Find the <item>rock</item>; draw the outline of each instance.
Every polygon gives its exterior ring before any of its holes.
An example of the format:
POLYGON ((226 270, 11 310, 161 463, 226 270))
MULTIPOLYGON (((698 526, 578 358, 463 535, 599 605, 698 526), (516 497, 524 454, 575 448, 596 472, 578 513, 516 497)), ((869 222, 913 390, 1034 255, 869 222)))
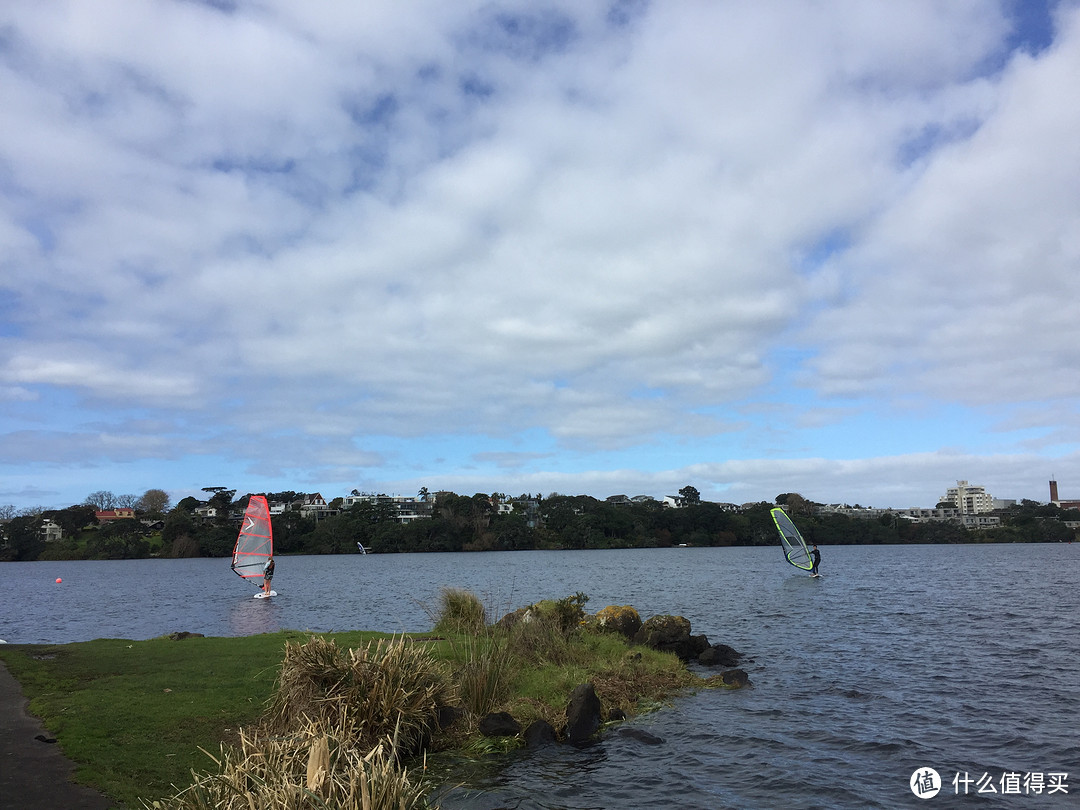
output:
POLYGON ((495 625, 498 629, 509 630, 524 621, 531 621, 532 617, 529 607, 523 607, 504 615, 495 625))
POLYGON ((743 655, 730 646, 722 644, 710 646, 700 653, 697 657, 698 662, 704 665, 733 667, 738 665, 743 655))
POLYGON ((198 633, 193 633, 185 631, 178 631, 169 635, 168 638, 172 640, 181 640, 189 638, 200 637, 198 638, 204 637, 204 634, 198 633))
POLYGON ((616 722, 626 720, 627 716, 626 712, 619 708, 615 708, 610 710, 607 717, 607 722, 616 722))
POLYGON ((649 745, 659 745, 663 743, 663 739, 644 730, 635 728, 621 728, 617 731, 617 735, 634 739, 649 745))
POLYGON ((710 646, 707 636, 703 634, 699 635, 694 635, 690 636, 690 657, 694 659, 710 647, 710 646))
POLYGON ((535 748, 554 743, 557 741, 557 735, 555 729, 547 721, 541 720, 536 720, 525 729, 524 736, 527 748, 535 748))
POLYGON ((673 653, 683 660, 689 660, 691 656, 692 644, 690 637, 690 622, 682 616, 661 615, 652 617, 645 621, 634 637, 633 642, 658 650, 673 653))
POLYGON ((633 638, 642 625, 641 619, 637 611, 631 606, 607 606, 599 611, 593 618, 594 625, 605 631, 618 633, 629 639, 633 638))
POLYGON ((515 736, 521 732, 521 725, 507 712, 498 712, 486 715, 479 723, 479 731, 486 736, 493 737, 515 736))
POLYGON ((598 731, 601 721, 601 704, 592 684, 586 683, 575 687, 571 694, 566 711, 567 720, 566 735, 570 743, 580 743, 585 741, 598 731))
POLYGON ((747 673, 741 669, 732 669, 720 673, 720 678, 726 685, 739 688, 749 685, 749 681, 747 673))

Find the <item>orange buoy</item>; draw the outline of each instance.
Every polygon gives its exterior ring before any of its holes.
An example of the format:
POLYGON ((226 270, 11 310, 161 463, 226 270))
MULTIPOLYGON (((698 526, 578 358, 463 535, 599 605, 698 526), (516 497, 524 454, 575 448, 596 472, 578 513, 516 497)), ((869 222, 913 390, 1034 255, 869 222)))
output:
POLYGON ((62 579, 58 577, 55 581, 57 584, 62 583, 62 579))

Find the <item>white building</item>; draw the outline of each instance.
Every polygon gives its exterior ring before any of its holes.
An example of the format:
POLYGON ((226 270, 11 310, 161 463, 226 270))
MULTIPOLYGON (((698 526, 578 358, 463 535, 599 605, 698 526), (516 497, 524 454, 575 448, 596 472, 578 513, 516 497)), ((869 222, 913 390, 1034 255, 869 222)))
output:
POLYGON ((417 520, 431 517, 434 498, 423 500, 417 497, 366 493, 355 492, 342 498, 342 510, 348 509, 356 504, 364 502, 388 505, 394 510, 396 522, 405 524, 417 520))
POLYGON ((62 539, 63 535, 63 531, 59 524, 50 519, 46 519, 42 521, 41 529, 41 533, 45 542, 56 542, 62 539))
POLYGON ((945 496, 941 498, 940 502, 952 504, 962 515, 971 514, 978 514, 993 511, 995 499, 981 486, 972 486, 965 480, 957 480, 957 487, 949 488, 945 496))

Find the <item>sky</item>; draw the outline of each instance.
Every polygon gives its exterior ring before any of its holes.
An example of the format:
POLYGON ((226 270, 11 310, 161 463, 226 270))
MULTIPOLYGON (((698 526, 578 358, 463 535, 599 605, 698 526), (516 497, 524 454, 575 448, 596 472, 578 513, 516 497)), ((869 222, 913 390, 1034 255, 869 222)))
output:
POLYGON ((1047 501, 1052 477, 1066 499, 1080 496, 1080 3, 974 0, 685 0, 389 1, 297 3, 292 0, 5 0, 0 18, 0 504, 61 509, 101 490, 127 495, 163 488, 175 501, 214 485, 245 492, 416 492, 667 495, 693 485, 705 500, 745 503, 796 491, 812 501, 882 507, 931 506, 961 479, 1003 498, 1047 501))

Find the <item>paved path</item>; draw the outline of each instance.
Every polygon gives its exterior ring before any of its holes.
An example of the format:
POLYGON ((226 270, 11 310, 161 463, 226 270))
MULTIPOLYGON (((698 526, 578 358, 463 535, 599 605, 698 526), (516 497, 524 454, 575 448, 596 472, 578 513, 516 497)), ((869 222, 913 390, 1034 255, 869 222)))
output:
POLYGON ((108 810, 116 805, 100 793, 71 781, 75 765, 63 755, 56 743, 44 742, 36 738, 53 739, 39 719, 29 714, 26 700, 19 684, 0 661, 0 810, 108 810))

